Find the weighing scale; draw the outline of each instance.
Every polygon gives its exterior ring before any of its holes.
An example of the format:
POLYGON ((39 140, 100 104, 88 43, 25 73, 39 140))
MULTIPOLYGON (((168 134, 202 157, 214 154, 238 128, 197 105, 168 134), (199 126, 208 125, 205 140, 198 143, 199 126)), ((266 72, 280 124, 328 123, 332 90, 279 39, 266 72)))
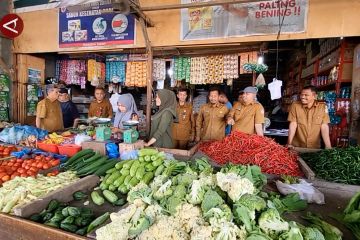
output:
POLYGON ((90 118, 88 119, 84 119, 82 120, 87 122, 90 126, 94 126, 95 128, 95 132, 96 140, 99 141, 106 141, 110 139, 112 134, 110 126, 111 124, 111 119, 109 118, 90 118))
POLYGON ((126 143, 130 144, 134 143, 138 140, 139 136, 139 134, 137 130, 137 127, 139 123, 138 121, 126 121, 122 122, 124 129, 126 129, 123 133, 123 142, 126 143))

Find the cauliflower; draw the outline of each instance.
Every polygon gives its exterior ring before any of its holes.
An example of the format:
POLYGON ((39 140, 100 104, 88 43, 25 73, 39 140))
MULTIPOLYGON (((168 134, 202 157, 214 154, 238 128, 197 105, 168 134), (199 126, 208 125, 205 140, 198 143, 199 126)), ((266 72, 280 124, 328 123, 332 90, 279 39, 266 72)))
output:
POLYGON ((212 233, 213 235, 213 230, 211 226, 198 226, 194 227, 190 235, 191 239, 192 240, 213 240, 212 233))
POLYGON ((227 192, 230 198, 234 201, 235 201, 239 200, 241 196, 248 193, 249 194, 253 194, 256 190, 253 184, 250 180, 246 178, 242 178, 236 174, 234 173, 226 173, 218 172, 216 175, 217 184, 222 190, 227 192))
POLYGON ((179 221, 183 229, 188 233, 194 228, 200 225, 204 225, 205 223, 204 219, 201 216, 201 211, 199 207, 194 206, 191 204, 186 203, 181 205, 177 208, 176 216, 175 214, 174 218, 175 216, 179 221))
POLYGON ((281 218, 279 212, 275 209, 270 208, 263 212, 260 216, 258 222, 259 227, 266 233, 271 233, 269 232, 273 231, 277 233, 283 231, 288 231, 289 229, 289 224, 281 218))
POLYGON ((122 209, 118 212, 116 213, 112 213, 110 214, 110 218, 112 222, 129 222, 131 218, 132 218, 135 213, 137 209, 137 207, 133 204, 132 204, 127 207, 122 209))
POLYGON ((141 182, 138 184, 130 190, 127 197, 127 201, 131 203, 133 203, 136 199, 140 199, 144 202, 148 204, 151 204, 152 198, 152 191, 150 187, 149 186, 142 182, 141 182))
POLYGON ((245 229, 243 228, 238 228, 234 223, 230 222, 222 222, 218 227, 219 230, 221 230, 217 233, 216 234, 214 238, 216 240, 245 240, 247 234, 245 229))
POLYGON ((112 222, 96 230, 96 239, 99 240, 126 240, 129 238, 128 233, 128 231, 131 226, 131 224, 124 222, 112 222))
POLYGON ((189 203, 194 204, 200 204, 202 201, 205 193, 205 189, 203 185, 201 184, 200 180, 194 180, 192 183, 190 190, 190 192, 187 196, 187 199, 189 203))
POLYGON ((167 181, 168 177, 163 175, 158 175, 160 176, 156 176, 151 183, 150 186, 153 191, 159 189, 162 185, 163 183, 167 181))
POLYGON ((139 240, 173 240, 178 239, 185 240, 190 239, 189 235, 184 231, 182 230, 181 225, 177 219, 171 216, 162 216, 158 218, 157 218, 156 222, 148 229, 142 232, 136 239, 139 240))
POLYGON ((204 218, 209 222, 211 226, 218 226, 223 222, 227 222, 232 220, 232 214, 231 209, 225 204, 223 204, 218 207, 211 208, 208 212, 204 214, 204 218))
POLYGON ((155 222, 156 218, 157 217, 162 215, 163 214, 163 210, 160 205, 155 204, 157 205, 150 205, 146 208, 144 212, 145 216, 149 219, 151 225, 152 224, 155 222))
POLYGON ((160 200, 169 196, 172 195, 173 191, 171 188, 172 181, 170 179, 163 184, 158 189, 154 191, 153 195, 154 199, 159 200, 160 200))

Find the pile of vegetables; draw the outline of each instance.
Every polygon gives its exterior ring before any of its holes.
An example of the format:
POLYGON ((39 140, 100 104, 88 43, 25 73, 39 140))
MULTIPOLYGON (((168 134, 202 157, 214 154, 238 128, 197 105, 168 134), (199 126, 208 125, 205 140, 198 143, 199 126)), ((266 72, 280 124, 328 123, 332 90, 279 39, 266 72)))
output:
MULTIPOLYGON (((27 159, 26 160, 18 158, 14 158, 10 160, 2 161, 0 165, 0 184, 14 178, 18 176, 25 177, 34 177, 42 170, 47 170, 60 164, 60 160, 50 157, 46 157, 42 155, 38 155, 33 158, 27 159)), ((58 170, 55 170, 51 172, 50 171, 49 176, 54 176, 58 174, 58 170)))
POLYGON ((281 217, 281 213, 288 211, 299 211, 307 207, 306 202, 300 199, 298 194, 292 194, 283 198, 275 194, 268 194, 261 191, 266 182, 266 178, 261 172, 258 166, 227 165, 216 173, 206 159, 202 158, 194 161, 191 165, 173 160, 164 160, 164 170, 149 183, 140 181, 135 187, 131 187, 127 195, 129 205, 118 212, 110 214, 111 223, 96 230, 97 240, 109 240, 136 239, 140 240, 151 239, 163 240, 184 239, 253 240, 288 239, 322 240, 326 234, 332 234, 333 228, 324 228, 325 224, 310 220, 315 224, 309 228, 294 222, 288 222, 281 217))
POLYGON ((353 233, 357 240, 360 240, 360 192, 359 192, 353 196, 344 210, 342 214, 336 214, 338 215, 333 214, 332 217, 334 218, 344 225, 353 233))
POLYGON ((59 174, 56 176, 48 176, 38 175, 37 178, 33 178, 17 177, 11 180, 4 183, 0 190, 0 206, 1 212, 10 213, 12 209, 19 206, 30 202, 34 200, 42 197, 53 191, 57 190, 78 180, 78 178, 74 172, 64 172, 59 174))
POLYGON ((139 157, 135 160, 125 160, 117 163, 114 168, 108 170, 106 176, 102 180, 99 188, 103 190, 107 189, 111 191, 115 191, 116 190, 124 194, 126 194, 131 188, 135 186, 141 181, 147 184, 152 180, 155 175, 160 175, 164 169, 163 163, 165 159, 165 155, 163 152, 159 153, 156 149, 141 149, 138 153, 139 157))
POLYGON ((290 151, 286 148, 278 144, 272 139, 252 134, 252 135, 239 132, 233 132, 223 140, 211 142, 205 142, 201 144, 199 149, 214 160, 218 164, 222 165, 228 163, 247 165, 256 165, 261 167, 262 172, 272 174, 280 175, 284 174, 292 176, 302 176, 303 174, 300 169, 298 163, 298 159, 296 153, 290 151))
POLYGON ((101 155, 100 153, 96 153, 91 149, 86 149, 79 152, 70 158, 68 160, 64 165, 64 168, 67 170, 75 171, 78 176, 84 176, 92 174, 99 176, 103 176, 106 172, 108 170, 114 167, 117 162, 118 164, 118 159, 110 159, 106 156, 101 155))
POLYGON ((305 153, 301 154, 301 156, 315 173, 317 177, 325 180, 339 183, 359 185, 360 183, 360 148, 358 145, 357 147, 339 148, 328 149, 322 150, 318 152, 309 153, 305 153))
POLYGON ((97 218, 95 216, 92 210, 88 208, 82 207, 81 208, 69 206, 68 204, 58 202, 57 200, 53 199, 49 203, 46 209, 41 212, 37 214, 33 214, 29 219, 36 222, 44 224, 51 227, 57 228, 80 235, 84 235, 90 232, 97 227, 104 223, 109 217, 109 212, 105 213, 97 218))
POLYGON ((10 156, 11 153, 18 150, 17 149, 15 146, 11 145, 5 146, 7 145, 0 145, 0 157, 6 157, 10 156))

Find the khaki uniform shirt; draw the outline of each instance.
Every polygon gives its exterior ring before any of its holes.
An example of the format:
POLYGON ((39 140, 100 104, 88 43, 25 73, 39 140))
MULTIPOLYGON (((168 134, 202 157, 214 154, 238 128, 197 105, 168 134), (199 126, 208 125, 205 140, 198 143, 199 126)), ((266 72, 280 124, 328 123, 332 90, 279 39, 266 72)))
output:
POLYGON ((193 113, 193 109, 192 104, 188 103, 184 103, 186 104, 182 105, 178 104, 176 110, 178 118, 178 123, 173 122, 172 131, 172 135, 174 140, 187 141, 189 141, 190 137, 194 137, 195 135, 195 121, 193 113))
POLYGON ((58 100, 51 102, 47 97, 39 102, 37 106, 36 115, 40 120, 40 128, 52 132, 60 130, 64 129, 63 124, 62 112, 61 108, 60 103, 58 100))
POLYGON ((112 106, 109 100, 107 99, 105 99, 100 103, 99 104, 95 98, 91 103, 89 108, 88 117, 95 117, 108 118, 112 118, 113 114, 113 111, 112 106))
POLYGON ((296 147, 309 148, 320 148, 321 130, 321 124, 328 124, 330 121, 326 105, 323 103, 315 102, 313 106, 310 109, 300 103, 302 102, 296 102, 291 105, 288 118, 288 121, 297 123, 297 127, 295 135, 293 140, 292 145, 296 147))
POLYGON ((204 105, 200 109, 196 122, 196 136, 203 140, 222 140, 225 136, 226 116, 228 115, 229 111, 226 106, 220 103, 213 105, 209 103, 204 105))
POLYGON ((256 133, 255 126, 255 124, 263 124, 264 122, 264 109, 262 105, 260 103, 254 102, 250 104, 246 105, 244 103, 236 102, 232 109, 231 110, 228 116, 234 119, 235 123, 232 127, 232 131, 238 131, 249 134, 253 134, 256 133))

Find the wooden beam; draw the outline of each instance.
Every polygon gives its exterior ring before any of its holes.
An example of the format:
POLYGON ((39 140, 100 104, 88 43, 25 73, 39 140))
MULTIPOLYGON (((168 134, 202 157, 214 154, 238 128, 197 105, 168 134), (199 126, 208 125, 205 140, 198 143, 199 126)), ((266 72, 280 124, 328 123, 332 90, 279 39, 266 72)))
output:
POLYGON ((146 128, 147 136, 151 135, 150 134, 151 126, 151 116, 152 96, 152 90, 153 80, 152 76, 153 68, 153 50, 148 35, 145 20, 142 18, 140 18, 140 23, 145 41, 146 45, 147 53, 147 91, 146 96, 147 100, 146 109, 146 128))
POLYGON ((203 7, 219 5, 228 4, 246 3, 259 2, 264 0, 214 0, 216 1, 204 2, 199 2, 183 4, 174 4, 162 5, 147 7, 141 7, 142 12, 143 11, 153 11, 166 10, 181 9, 186 8, 203 7))
POLYGON ((139 19, 143 19, 145 22, 147 27, 154 27, 154 24, 150 18, 144 13, 143 12, 138 3, 137 2, 139 1, 129 0, 131 8, 135 13, 134 13, 138 18, 139 19))

